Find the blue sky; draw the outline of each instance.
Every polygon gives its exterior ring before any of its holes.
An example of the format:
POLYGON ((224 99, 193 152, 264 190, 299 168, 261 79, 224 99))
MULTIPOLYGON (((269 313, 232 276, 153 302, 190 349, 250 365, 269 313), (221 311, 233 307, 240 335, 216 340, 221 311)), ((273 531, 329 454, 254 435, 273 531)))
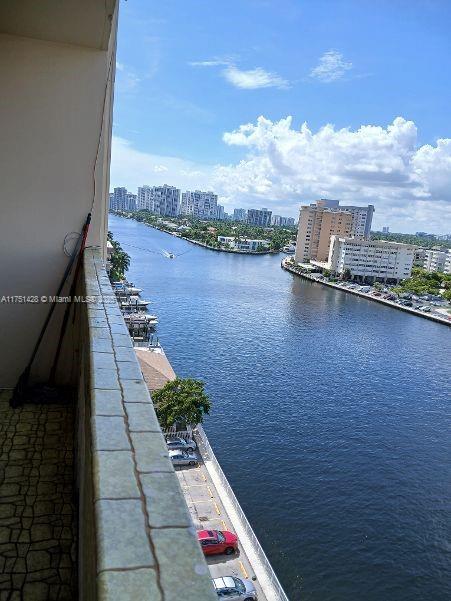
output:
POLYGON ((154 2, 131 0, 121 3, 118 44, 114 120, 114 138, 111 183, 135 190, 138 185, 166 183, 186 188, 212 188, 218 192, 228 211, 239 206, 268 206, 276 212, 295 216, 300 204, 323 195, 376 206, 375 226, 389 225, 394 231, 451 231, 451 165, 450 74, 451 38, 449 30, 451 3, 444 1, 395 1, 247 0, 220 2, 165 0, 154 2))

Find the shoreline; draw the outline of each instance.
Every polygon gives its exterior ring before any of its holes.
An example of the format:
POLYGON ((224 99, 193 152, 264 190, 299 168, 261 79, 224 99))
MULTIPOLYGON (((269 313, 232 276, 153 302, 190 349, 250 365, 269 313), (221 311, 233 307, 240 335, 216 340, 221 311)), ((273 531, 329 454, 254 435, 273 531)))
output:
MULTIPOLYGON (((166 230, 159 230, 170 234, 174 236, 192 243, 212 251, 223 252, 233 254, 258 255, 277 254, 282 251, 271 250, 263 251, 249 251, 243 250, 223 249, 210 246, 200 241, 195 240, 184 237, 186 236, 176 234, 166 230)), ((159 229, 158 227, 154 229, 159 229)))
POLYGON ((451 320, 417 310, 413 308, 400 305, 392 301, 363 292, 360 291, 342 287, 330 282, 319 280, 305 273, 301 273, 287 265, 287 260, 285 257, 281 262, 281 268, 293 274, 318 284, 325 285, 340 291, 353 294, 391 307, 421 317, 431 320, 446 326, 451 327, 451 320))
POLYGON ((178 232, 172 230, 168 230, 146 222, 137 220, 132 217, 126 217, 122 215, 118 215, 114 212, 111 214, 121 217, 132 219, 147 226, 157 230, 187 241, 191 243, 213 251, 222 252, 233 254, 256 255, 277 254, 283 251, 279 250, 250 251, 243 250, 223 249, 210 246, 203 242, 196 240, 188 238, 182 234, 178 232))

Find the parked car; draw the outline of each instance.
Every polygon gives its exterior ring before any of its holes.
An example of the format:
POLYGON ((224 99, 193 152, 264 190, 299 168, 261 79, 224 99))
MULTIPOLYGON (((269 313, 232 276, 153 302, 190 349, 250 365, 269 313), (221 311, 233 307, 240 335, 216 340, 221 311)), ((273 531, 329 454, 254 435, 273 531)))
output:
POLYGON ((212 579, 214 588, 215 588, 218 598, 223 599, 223 598, 231 601, 253 601, 257 600, 257 593, 253 584, 252 581, 239 578, 232 576, 225 576, 212 579))
POLYGON ((168 454, 173 466, 194 465, 198 464, 198 456, 194 453, 189 453, 185 451, 177 450, 170 450, 168 454))
POLYGON ((166 444, 169 450, 184 450, 191 453, 198 447, 195 441, 190 439, 186 440, 181 437, 172 436, 170 437, 166 437, 166 444))
POLYGON ((197 534, 199 542, 205 555, 220 554, 224 553, 229 555, 235 552, 238 547, 238 537, 234 534, 228 531, 210 530, 199 530, 197 534))
POLYGON ((424 306, 420 308, 422 309, 421 310, 424 312, 431 312, 431 308, 428 306, 424 306))

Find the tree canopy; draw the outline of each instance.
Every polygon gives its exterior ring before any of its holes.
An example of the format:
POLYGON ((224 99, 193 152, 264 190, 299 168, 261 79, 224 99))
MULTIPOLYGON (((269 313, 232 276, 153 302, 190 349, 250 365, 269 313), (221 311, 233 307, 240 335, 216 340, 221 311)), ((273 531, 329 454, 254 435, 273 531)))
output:
POLYGON ((113 247, 113 251, 110 257, 111 268, 110 271, 110 277, 112 281, 116 281, 124 279, 126 271, 129 269, 130 263, 130 257, 122 248, 119 242, 115 241, 111 232, 108 232, 108 239, 111 243, 113 247))
MULTIPOLYGON (((403 280, 395 290, 397 292, 410 292, 418 295, 429 294, 438 295, 442 287, 447 288, 448 286, 448 282, 451 282, 451 275, 446 274, 439 272, 429 272, 421 268, 415 267, 412 271, 411 277, 405 280, 403 280)), ((446 299, 448 297, 444 295, 446 299)))
POLYGON ((176 424, 184 424, 194 426, 203 422, 204 415, 209 414, 211 406, 210 400, 204 390, 204 383, 200 381, 192 379, 184 379, 176 378, 175 380, 167 382, 163 388, 157 391, 153 392, 152 396, 159 421, 162 428, 167 429, 176 424))
POLYGON ((266 228, 250 225, 244 222, 209 220, 200 220, 189 216, 167 217, 162 217, 154 214, 147 210, 142 210, 134 212, 115 212, 127 216, 141 222, 147 223, 159 229, 166 229, 160 222, 162 218, 165 221, 170 221, 177 225, 187 226, 189 229, 183 230, 182 235, 185 238, 202 242, 210 247, 219 249, 221 245, 218 241, 218 236, 229 236, 237 238, 252 239, 264 239, 269 241, 271 250, 278 251, 285 245, 296 237, 297 229, 295 226, 291 227, 281 227, 273 226, 266 228))

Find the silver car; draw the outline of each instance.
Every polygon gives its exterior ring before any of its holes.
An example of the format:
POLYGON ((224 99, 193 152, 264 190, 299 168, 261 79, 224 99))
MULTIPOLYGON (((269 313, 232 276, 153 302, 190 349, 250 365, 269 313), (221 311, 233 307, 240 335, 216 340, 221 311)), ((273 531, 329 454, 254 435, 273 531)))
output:
POLYGON ((234 576, 224 576, 224 577, 213 578, 213 584, 219 599, 224 599, 232 601, 253 601, 257 600, 257 594, 253 583, 249 580, 241 579, 234 576))
POLYGON ((192 453, 197 447, 196 442, 190 439, 186 440, 180 437, 174 437, 166 437, 166 444, 169 450, 183 450, 192 453))
POLYGON ((168 450, 169 457, 172 462, 173 466, 196 465, 198 462, 198 456, 194 453, 189 453, 185 451, 177 450, 168 450))

